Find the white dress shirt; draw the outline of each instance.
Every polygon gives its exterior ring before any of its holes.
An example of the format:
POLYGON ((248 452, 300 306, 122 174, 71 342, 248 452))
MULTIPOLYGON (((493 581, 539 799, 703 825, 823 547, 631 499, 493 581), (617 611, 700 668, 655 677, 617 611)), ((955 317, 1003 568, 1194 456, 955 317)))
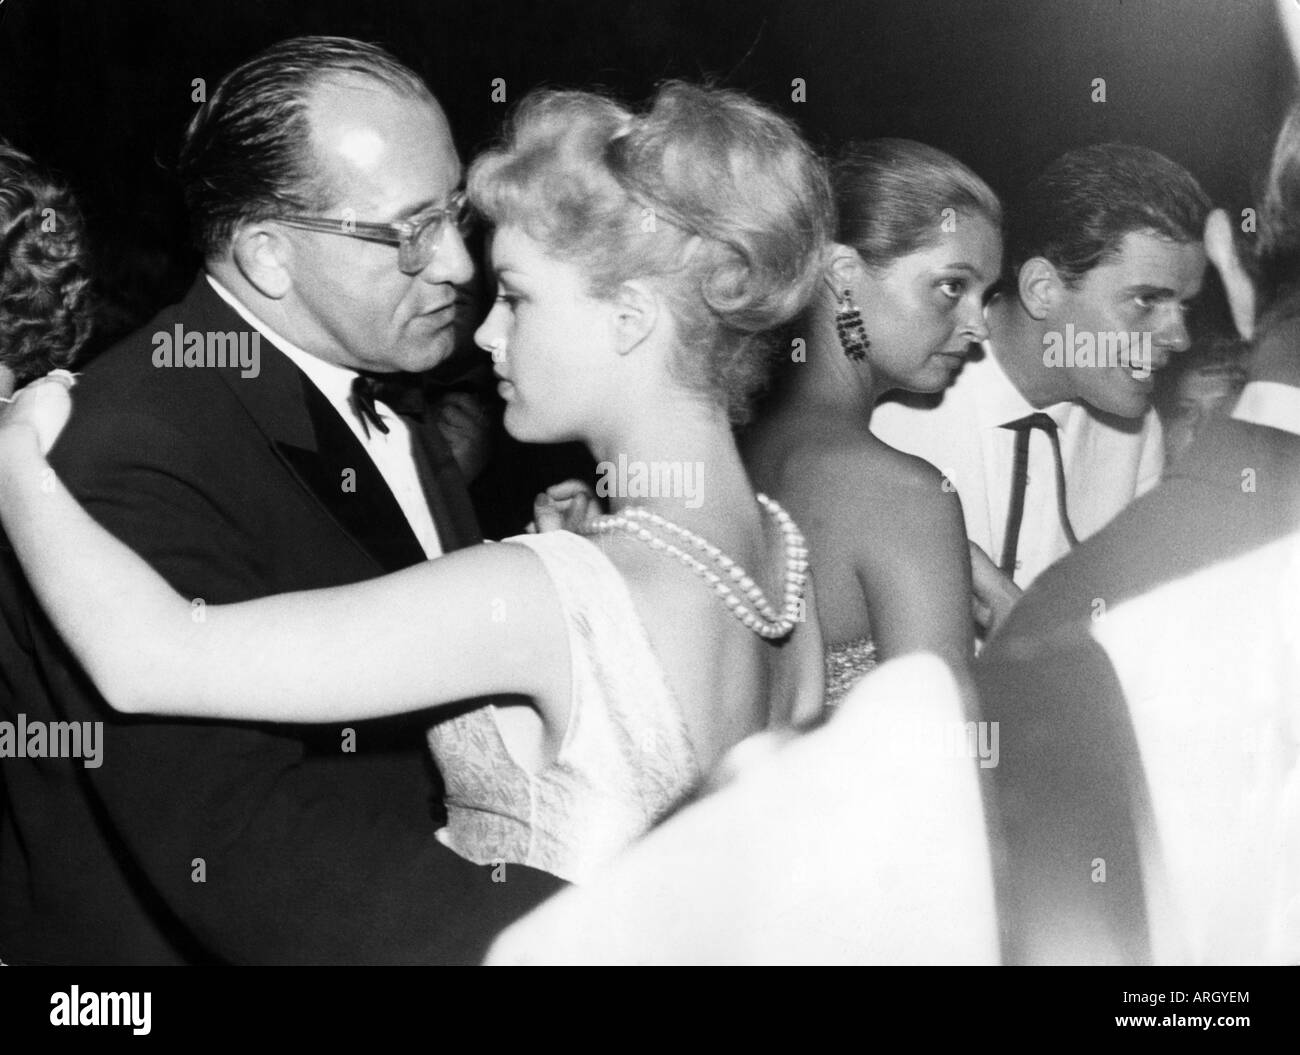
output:
POLYGON ((216 293, 251 326, 257 329, 271 346, 283 352, 314 384, 356 436, 391 490, 427 557, 438 557, 444 552, 421 485, 411 448, 411 437, 405 421, 385 404, 376 400, 375 407, 390 429, 386 434, 374 428, 367 430, 352 408, 350 401, 352 383, 359 372, 320 359, 293 345, 257 318, 209 273, 207 278, 216 293))
MULTIPOLYGON (((920 408, 886 400, 874 409, 871 431, 886 444, 929 461, 945 475, 961 498, 968 537, 983 548, 995 563, 1000 562, 1008 519, 1014 463, 1015 433, 1003 425, 1041 410, 1056 422, 1064 467, 1070 523, 1080 542, 1100 530, 1126 505, 1158 483, 1163 461, 1163 435, 1154 409, 1131 424, 1103 417, 1082 402, 1065 402, 1042 408, 1032 407, 1007 376, 986 341, 982 359, 968 361, 938 405, 920 408)), ((1055 460, 1050 437, 1039 429, 1030 432, 1027 488, 1013 580, 1023 588, 1071 549, 1059 516, 1055 460)))

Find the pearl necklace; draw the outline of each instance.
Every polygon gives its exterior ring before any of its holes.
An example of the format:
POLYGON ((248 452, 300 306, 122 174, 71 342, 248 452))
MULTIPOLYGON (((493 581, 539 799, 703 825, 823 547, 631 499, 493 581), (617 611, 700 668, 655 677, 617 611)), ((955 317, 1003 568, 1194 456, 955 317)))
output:
POLYGON ((783 536, 786 561, 783 610, 778 614, 761 589, 740 565, 702 537, 642 507, 631 507, 616 513, 593 518, 583 529, 584 534, 600 535, 624 532, 677 559, 703 578, 719 596, 733 615, 747 627, 764 638, 778 640, 788 636, 803 616, 803 590, 807 577, 807 550, 803 536, 787 512, 765 494, 757 494, 757 500, 776 522, 783 536), (670 541, 655 534, 646 524, 674 536, 705 555, 723 574, 714 571, 702 561, 670 541), (736 587, 743 593, 749 604, 736 593, 736 587))

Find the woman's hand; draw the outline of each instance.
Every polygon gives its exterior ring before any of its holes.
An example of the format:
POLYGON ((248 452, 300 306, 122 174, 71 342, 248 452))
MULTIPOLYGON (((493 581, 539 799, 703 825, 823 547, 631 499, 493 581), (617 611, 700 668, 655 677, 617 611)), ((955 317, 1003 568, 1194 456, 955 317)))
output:
POLYGON ((576 533, 580 532, 589 519, 599 514, 600 508, 592 488, 583 481, 572 479, 550 487, 536 497, 534 505, 534 522, 527 527, 528 533, 541 533, 557 530, 565 530, 576 533))
POLYGON ((56 370, 20 389, 11 399, 0 402, 0 439, 7 439, 27 433, 35 437, 42 455, 47 455, 67 422, 71 411, 70 389, 75 382, 75 376, 65 370, 56 370))
POLYGON ((976 622, 984 630, 986 639, 991 636, 1006 618, 1023 592, 1010 578, 997 567, 983 549, 974 543, 969 542, 972 579, 972 600, 976 622))

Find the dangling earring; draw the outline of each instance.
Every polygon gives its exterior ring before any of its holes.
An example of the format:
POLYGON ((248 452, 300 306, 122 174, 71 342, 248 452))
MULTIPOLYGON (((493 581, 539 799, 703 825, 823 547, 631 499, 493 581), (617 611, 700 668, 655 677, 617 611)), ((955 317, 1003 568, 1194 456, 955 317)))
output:
POLYGON ((863 361, 870 344, 859 310, 852 301, 850 291, 846 288, 842 294, 835 294, 837 302, 835 321, 838 338, 844 353, 851 361, 863 361))

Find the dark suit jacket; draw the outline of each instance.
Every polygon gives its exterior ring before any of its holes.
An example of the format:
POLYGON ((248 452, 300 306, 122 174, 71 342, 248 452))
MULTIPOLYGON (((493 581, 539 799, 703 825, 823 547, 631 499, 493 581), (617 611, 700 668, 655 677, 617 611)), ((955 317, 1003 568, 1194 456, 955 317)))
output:
MULTIPOLYGON (((1035 960, 1043 948, 1063 948, 1068 938, 1050 931, 1066 923, 1102 935, 1123 961, 1144 962, 1150 955, 1139 853, 1142 840, 1152 837, 1149 797, 1123 688, 1106 653, 1091 633, 1097 614, 1112 607, 1226 559, 1245 554, 1294 531, 1300 518, 1300 436, 1234 419, 1209 425, 1163 482, 1035 581, 979 660, 975 673, 986 720, 1000 722, 1001 759, 996 769, 985 771, 987 798, 1006 844, 999 890, 1005 962, 1035 960), (1105 882, 1097 882, 1089 865, 1099 858, 1106 862, 1105 882)), ((1214 612, 1199 609, 1164 613, 1166 618, 1203 624, 1214 612)), ((1233 627, 1223 627, 1221 656, 1231 663, 1233 627)))
MULTIPOLYGON (((131 719, 111 712, 43 619, 8 552, 0 563, 0 719, 104 722, 103 765, 91 770, 76 759, 7 759, 2 764, 7 803, 0 846, 0 958, 12 963, 476 961, 496 932, 560 885, 554 878, 511 865, 504 881, 443 848, 432 836, 440 816, 439 791, 423 739, 429 715, 354 724, 356 751, 344 752, 342 728, 131 719)), ((51 457, 59 476, 100 522, 147 559, 183 595, 211 604, 360 581, 425 559, 395 499, 347 425, 289 359, 262 341, 258 377, 241 377, 239 367, 157 367, 153 362, 155 332, 238 332, 248 327, 200 277, 186 298, 92 363, 77 387, 73 417, 51 457), (343 486, 348 469, 355 470, 355 487, 343 486)), ((451 456, 434 430, 413 427, 418 467, 446 550, 479 540, 473 514, 451 456)))

